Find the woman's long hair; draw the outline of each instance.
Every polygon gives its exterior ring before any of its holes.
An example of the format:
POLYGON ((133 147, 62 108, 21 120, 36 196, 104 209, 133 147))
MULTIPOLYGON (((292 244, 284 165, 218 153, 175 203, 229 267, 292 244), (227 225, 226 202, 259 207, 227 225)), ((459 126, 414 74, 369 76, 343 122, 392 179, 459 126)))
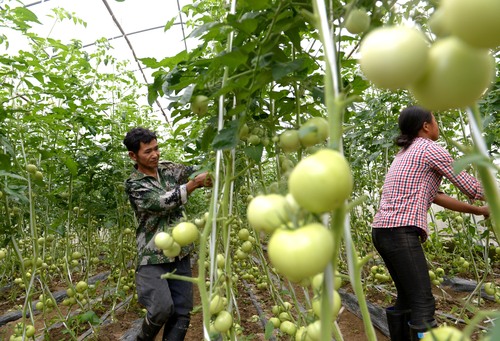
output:
POLYGON ((425 122, 430 123, 432 122, 432 112, 418 106, 410 106, 403 110, 400 114, 398 121, 400 131, 400 135, 394 140, 396 144, 404 149, 410 146, 415 138, 417 137, 420 130, 423 126, 425 122))

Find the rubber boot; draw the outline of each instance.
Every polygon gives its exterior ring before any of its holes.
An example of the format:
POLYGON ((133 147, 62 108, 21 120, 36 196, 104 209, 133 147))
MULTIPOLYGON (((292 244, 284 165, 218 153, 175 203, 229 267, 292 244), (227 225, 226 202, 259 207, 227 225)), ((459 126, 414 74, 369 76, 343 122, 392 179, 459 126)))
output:
POLYGON ((410 329, 410 340, 413 341, 419 341, 425 337, 429 332, 430 329, 437 327, 437 323, 434 319, 430 321, 425 325, 413 325, 409 322, 408 324, 410 329))
POLYGON ((177 317, 173 316, 165 326, 162 341, 183 341, 187 332, 190 322, 189 318, 183 317, 177 317))
POLYGON ((404 310, 395 310, 394 307, 388 307, 386 311, 387 322, 391 341, 410 341, 410 329, 408 324, 410 317, 411 311, 410 309, 404 310))
POLYGON ((141 330, 137 337, 137 341, 154 341, 155 338, 159 331, 161 330, 162 326, 160 326, 156 325, 150 321, 145 317, 142 324, 141 330))

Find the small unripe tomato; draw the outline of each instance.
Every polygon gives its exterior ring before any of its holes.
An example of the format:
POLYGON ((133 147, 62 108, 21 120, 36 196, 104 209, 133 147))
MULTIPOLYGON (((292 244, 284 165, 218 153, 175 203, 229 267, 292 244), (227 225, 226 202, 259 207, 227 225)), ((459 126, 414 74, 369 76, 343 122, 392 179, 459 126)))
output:
POLYGON ((214 328, 218 331, 222 333, 226 332, 231 328, 233 321, 232 315, 228 312, 225 310, 223 310, 218 313, 216 318, 214 322, 214 328))
POLYGON ((359 34, 365 32, 369 28, 370 24, 370 17, 366 11, 362 9, 354 9, 349 12, 345 22, 345 27, 350 33, 355 34, 359 34))
POLYGON ((191 104, 191 111, 199 116, 204 116, 207 112, 208 110, 209 98, 203 95, 197 95, 193 100, 191 104))

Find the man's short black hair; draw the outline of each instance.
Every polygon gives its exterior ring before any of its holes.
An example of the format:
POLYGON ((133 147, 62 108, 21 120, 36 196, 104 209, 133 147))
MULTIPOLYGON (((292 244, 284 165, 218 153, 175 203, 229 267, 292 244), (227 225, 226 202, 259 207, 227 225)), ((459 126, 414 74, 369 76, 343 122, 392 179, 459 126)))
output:
POLYGON ((146 144, 154 140, 158 140, 155 132, 145 128, 137 127, 130 130, 126 135, 122 143, 127 147, 128 151, 131 151, 135 153, 139 151, 141 142, 146 144))

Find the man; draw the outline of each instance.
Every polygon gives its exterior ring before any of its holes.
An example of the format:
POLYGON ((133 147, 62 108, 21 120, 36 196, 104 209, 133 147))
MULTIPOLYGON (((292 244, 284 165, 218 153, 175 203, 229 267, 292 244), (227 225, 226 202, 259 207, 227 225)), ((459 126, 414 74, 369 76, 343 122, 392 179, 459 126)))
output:
POLYGON ((211 180, 207 173, 201 173, 191 180, 187 179, 194 171, 194 167, 167 162, 160 162, 160 153, 155 132, 139 127, 129 131, 123 141, 130 157, 135 163, 134 170, 125 183, 125 189, 138 221, 137 233, 138 265, 136 273, 136 283, 139 302, 145 306, 147 313, 137 340, 153 340, 164 325, 163 340, 173 341, 184 340, 190 320, 190 313, 193 307, 193 294, 192 283, 180 280, 161 279, 160 275, 171 272, 191 278, 190 253, 192 246, 183 247, 179 255, 174 258, 167 257, 154 245, 154 236, 161 231, 170 231, 182 216, 183 206, 187 201, 189 194, 198 188, 212 186, 211 180))

